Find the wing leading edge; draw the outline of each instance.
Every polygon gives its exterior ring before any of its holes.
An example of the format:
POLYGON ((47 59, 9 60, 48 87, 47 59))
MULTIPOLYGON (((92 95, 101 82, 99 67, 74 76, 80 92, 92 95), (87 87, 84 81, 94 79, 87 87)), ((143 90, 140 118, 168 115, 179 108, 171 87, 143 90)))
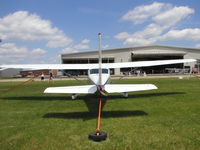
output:
MULTIPOLYGON (((33 69, 37 70, 48 69, 50 70, 51 69, 66 70, 64 69, 75 70, 86 70, 94 68, 98 68, 99 66, 99 64, 23 64, 19 65, 0 65, 0 68, 10 68, 27 69, 33 69)), ((188 63, 197 61, 194 59, 177 59, 175 60, 166 60, 148 61, 131 62, 115 63, 104 63, 102 64, 102 68, 122 68, 139 67, 143 67, 154 66, 171 64, 184 63, 188 63)))
POLYGON ((84 69, 86 70, 92 68, 98 68, 98 64, 19 64, 17 65, 0 65, 0 68, 9 68, 24 69, 28 69, 43 70, 41 69, 45 70, 45 69, 49 70, 53 69, 58 70, 56 69, 61 70, 67 69, 72 70, 80 70, 84 69))
POLYGON ((162 60, 150 61, 146 61, 130 62, 116 63, 112 63, 102 64, 102 67, 105 68, 123 68, 138 67, 144 67, 153 66, 166 65, 171 64, 186 63, 194 62, 197 60, 193 59, 177 59, 173 60, 162 60))

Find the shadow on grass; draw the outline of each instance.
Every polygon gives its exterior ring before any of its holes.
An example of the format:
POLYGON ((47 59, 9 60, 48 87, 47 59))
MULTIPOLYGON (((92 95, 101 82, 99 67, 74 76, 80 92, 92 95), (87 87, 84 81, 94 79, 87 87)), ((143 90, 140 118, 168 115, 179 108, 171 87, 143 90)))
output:
MULTIPOLYGON (((48 113, 43 116, 43 118, 53 118, 70 119, 80 119, 87 120, 95 118, 97 118, 97 113, 87 112, 76 112, 62 113, 58 113, 54 112, 56 113, 48 113)), ((149 115, 145 112, 140 110, 136 110, 134 111, 102 111, 101 117, 104 118, 116 118, 125 117, 138 116, 142 116, 149 115)))
MULTIPOLYGON (((158 93, 148 93, 134 94, 130 93, 132 94, 129 94, 128 98, 136 98, 151 97, 163 96, 172 95, 176 95, 185 94, 185 92, 162 92, 158 93)), ((120 95, 110 95, 112 96, 108 96, 109 100, 121 99, 120 98, 120 95)), ((124 97, 121 96, 123 99, 124 97)))
MULTIPOLYGON (((57 95, 59 96, 51 95, 46 95, 42 96, 34 96, 10 97, 4 97, 0 99, 7 100, 17 100, 34 101, 75 101, 70 99, 72 98, 68 96, 63 96, 57 95)), ((87 113, 83 115, 89 115, 90 117, 89 111, 96 115, 98 111, 99 97, 98 93, 93 95, 86 95, 78 96, 76 100, 82 100, 84 101, 86 106, 87 106, 89 112, 86 112, 84 113, 87 113)), ((164 93, 154 93, 136 94, 131 94, 130 93, 129 98, 133 98, 135 99, 139 98, 148 97, 163 96, 172 95, 185 94, 181 92, 166 92, 164 93)), ((102 110, 105 105, 108 99, 109 100, 120 100, 121 98, 125 99, 119 94, 115 95, 111 95, 107 97, 103 97, 102 100, 102 110)), ((124 115, 129 114, 138 114, 135 112, 122 112, 124 115)), ((76 118, 77 115, 80 116, 82 115, 80 114, 74 114, 76 118)), ((118 113, 116 112, 115 112, 116 114, 118 113)), ((72 114, 71 114, 72 116, 74 115, 72 114)), ((128 99, 127 97, 126 99, 128 99)))
POLYGON ((23 96, 9 97, 11 96, 7 97, 3 97, 0 99, 7 100, 17 100, 32 101, 62 101, 71 100, 71 98, 68 94, 68 96, 62 96, 58 95, 60 96, 51 95, 45 96, 47 95, 42 95, 40 96, 23 96))
MULTIPOLYGON (((1 97, 2 100, 15 100, 36 101, 68 101, 70 100, 75 101, 73 100, 72 100, 70 95, 63 96, 59 95, 55 96, 55 95, 43 95, 39 96, 15 96, 1 97)), ((148 93, 134 94, 130 93, 128 98, 139 98, 148 97, 161 96, 174 95, 185 94, 185 92, 162 92, 160 93, 148 93)), ((93 99, 98 100, 98 94, 93 94, 95 95, 78 95, 78 97, 74 100, 84 100, 93 99)), ((113 100, 123 98, 120 94, 116 95, 110 95, 107 97, 109 100, 113 100)))

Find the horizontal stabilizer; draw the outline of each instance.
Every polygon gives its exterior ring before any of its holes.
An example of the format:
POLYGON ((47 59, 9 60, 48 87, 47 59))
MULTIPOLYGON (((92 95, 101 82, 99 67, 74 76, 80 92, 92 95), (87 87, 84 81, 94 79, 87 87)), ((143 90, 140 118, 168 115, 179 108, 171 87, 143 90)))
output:
POLYGON ((96 92, 97 90, 97 89, 96 85, 88 85, 84 86, 73 86, 57 87, 50 87, 46 89, 45 89, 44 93, 62 93, 77 94, 91 94, 96 92))
POLYGON ((106 92, 111 93, 117 93, 130 92, 137 91, 150 90, 157 89, 157 87, 155 85, 151 84, 107 84, 106 86, 105 84, 105 88, 104 86, 106 92))

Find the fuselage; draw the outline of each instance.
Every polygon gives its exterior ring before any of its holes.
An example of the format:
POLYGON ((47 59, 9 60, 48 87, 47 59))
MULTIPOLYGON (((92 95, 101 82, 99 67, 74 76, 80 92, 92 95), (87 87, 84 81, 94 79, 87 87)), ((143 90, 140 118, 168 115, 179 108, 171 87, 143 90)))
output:
POLYGON ((102 69, 101 78, 99 74, 99 69, 97 68, 93 68, 95 69, 89 69, 88 71, 88 75, 89 81, 98 86, 100 86, 98 85, 102 86, 110 82, 110 70, 106 68, 102 68, 101 71, 102 69))

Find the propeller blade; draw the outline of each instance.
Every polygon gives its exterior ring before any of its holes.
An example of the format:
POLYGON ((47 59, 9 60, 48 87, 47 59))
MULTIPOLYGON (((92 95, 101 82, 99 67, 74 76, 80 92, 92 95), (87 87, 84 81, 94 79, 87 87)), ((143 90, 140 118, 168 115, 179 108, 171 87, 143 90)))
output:
POLYGON ((108 96, 108 93, 104 90, 100 90, 100 93, 105 96, 108 96))

